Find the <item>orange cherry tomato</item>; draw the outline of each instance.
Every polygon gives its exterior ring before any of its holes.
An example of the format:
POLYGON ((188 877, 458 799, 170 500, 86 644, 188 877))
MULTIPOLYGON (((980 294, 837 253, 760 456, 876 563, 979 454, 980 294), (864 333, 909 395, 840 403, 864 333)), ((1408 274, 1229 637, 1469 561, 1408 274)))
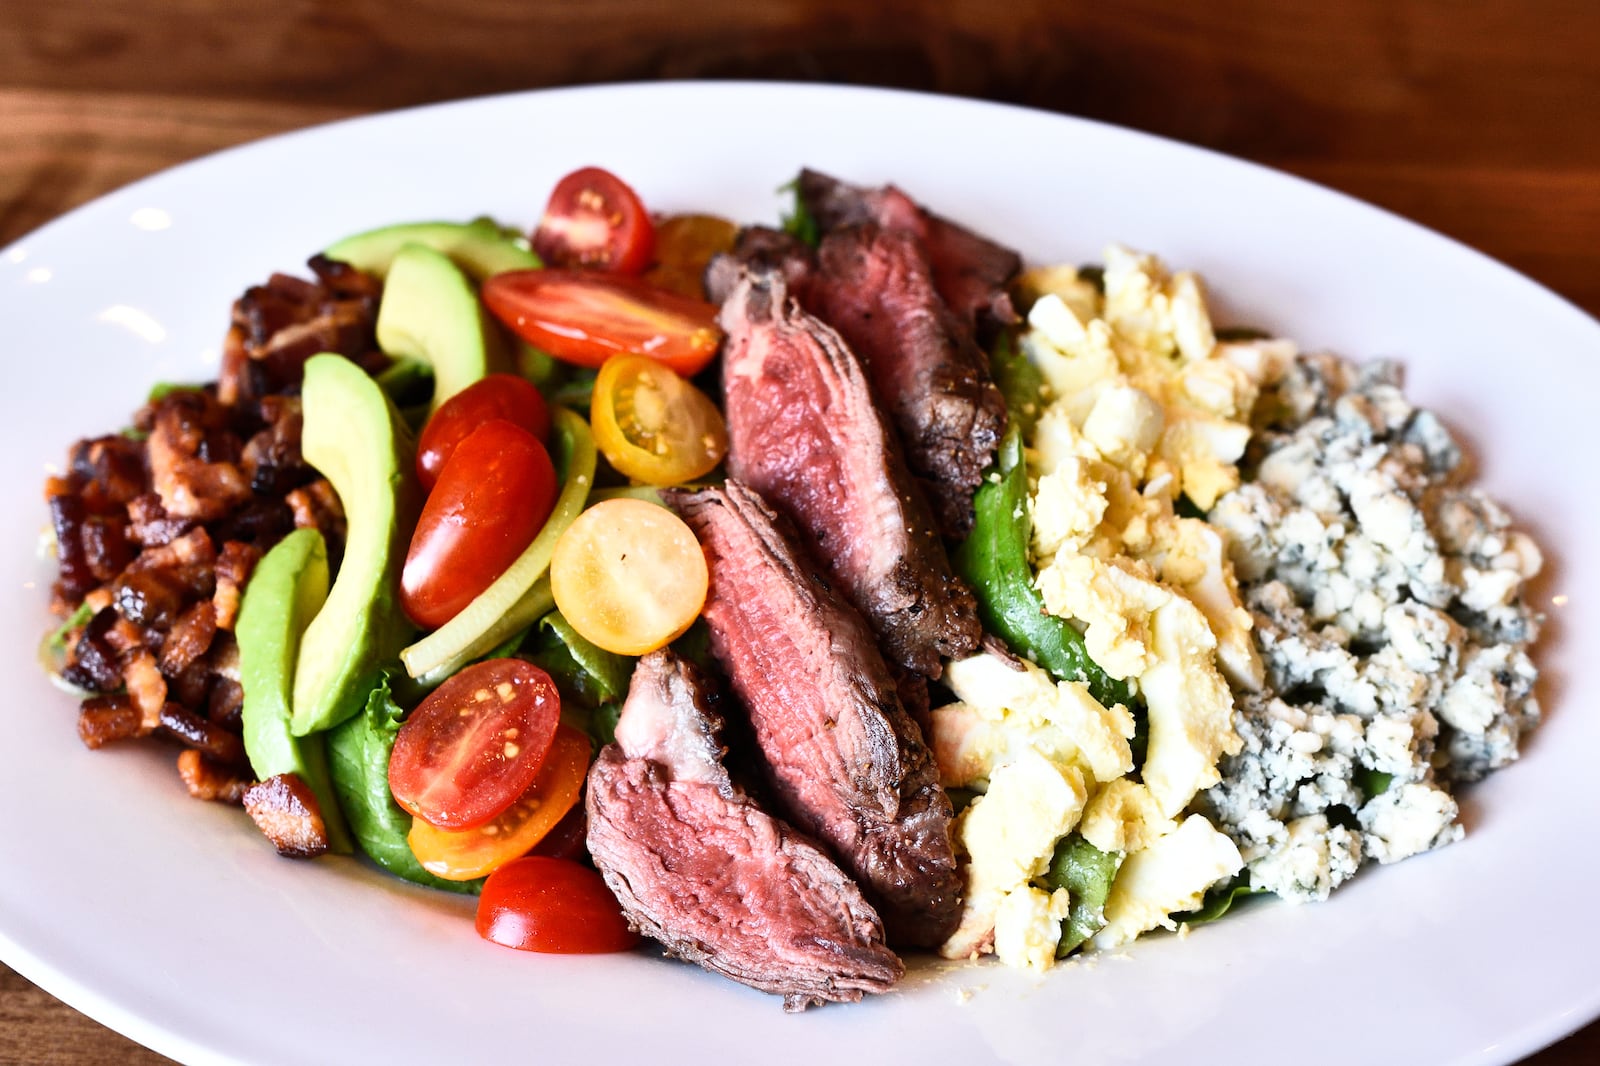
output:
POLYGON ((541 856, 530 856, 507 863, 488 877, 478 902, 476 929, 487 940, 507 947, 549 953, 602 953, 629 950, 641 939, 629 927, 614 896, 596 871, 573 861, 541 856))
POLYGON ((424 488, 432 489, 444 464, 462 440, 485 422, 498 418, 520 425, 542 443, 550 438, 550 417, 545 400, 534 385, 522 377, 510 374, 490 374, 450 398, 429 418, 418 443, 417 471, 424 488))
POLYGON ((709 303, 656 288, 634 278, 566 270, 507 271, 487 278, 481 290, 486 304, 502 323, 524 340, 558 358, 581 366, 598 367, 615 354, 649 355, 688 378, 702 370, 715 355, 722 335, 716 324, 717 307, 709 303))
POLYGON ((447 880, 469 880, 484 876, 541 843, 577 807, 590 762, 591 747, 588 737, 576 728, 559 724, 548 755, 533 784, 496 817, 478 827, 454 830, 439 828, 418 818, 407 837, 412 852, 427 871, 447 880))
POLYGON ((672 216, 657 221, 655 228, 655 262, 642 277, 651 284, 688 297, 703 298, 705 294, 703 279, 706 268, 714 255, 732 250, 738 234, 738 226, 731 221, 710 215, 691 214, 672 216))
POLYGON ((624 655, 643 655, 682 635, 699 615, 708 591, 708 569, 701 546, 685 522, 663 506, 635 499, 619 498, 602 501, 580 514, 557 542, 550 566, 551 592, 562 615, 582 636, 605 650, 624 655))
POLYGON ((399 730, 391 752, 388 779, 396 803, 417 818, 439 828, 464 830, 483 825, 498 817, 531 787, 550 754, 559 723, 560 699, 554 682, 543 669, 520 659, 495 659, 473 664, 447 680, 418 705, 399 730))
POLYGON ((582 861, 587 855, 586 833, 587 829, 586 812, 583 803, 578 802, 567 813, 533 848, 531 854, 582 861))
POLYGON ((474 430, 453 450, 424 506, 402 568, 400 598, 406 616, 427 629, 444 625, 494 582, 534 538, 548 518, 558 491, 553 463, 543 445, 527 430, 501 419, 490 420, 474 430))
POLYGON ((654 226, 635 191, 614 174, 599 167, 585 167, 568 174, 557 183, 531 243, 547 266, 572 267, 636 275, 651 263, 655 246, 654 226))
POLYGON ((710 398, 671 369, 647 357, 621 355, 608 360, 597 377, 591 398, 590 419, 597 447, 620 473, 639 482, 661 486, 681 484, 709 473, 726 455, 728 442, 725 419, 710 398))

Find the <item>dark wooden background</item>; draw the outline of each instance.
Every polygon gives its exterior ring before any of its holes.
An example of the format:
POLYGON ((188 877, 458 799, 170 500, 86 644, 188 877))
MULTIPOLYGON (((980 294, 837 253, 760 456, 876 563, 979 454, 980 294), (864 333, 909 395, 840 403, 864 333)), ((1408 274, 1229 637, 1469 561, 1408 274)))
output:
MULTIPOLYGON (((282 0, 266 4, 218 0, 0 0, 0 245, 113 187, 208 151, 346 115, 492 92, 560 85, 669 78, 766 78, 885 85, 996 99, 1106 120, 1201 144, 1300 174, 1400 212, 1498 257, 1594 313, 1600 313, 1600 4, 1593 0, 958 0, 938 5, 899 0, 282 0)), ((164 1062, 66 1008, 0 965, 0 1062, 39 1064, 164 1062)), ((1599 1024, 1528 1060, 1538 1066, 1600 1064, 1599 1024)))

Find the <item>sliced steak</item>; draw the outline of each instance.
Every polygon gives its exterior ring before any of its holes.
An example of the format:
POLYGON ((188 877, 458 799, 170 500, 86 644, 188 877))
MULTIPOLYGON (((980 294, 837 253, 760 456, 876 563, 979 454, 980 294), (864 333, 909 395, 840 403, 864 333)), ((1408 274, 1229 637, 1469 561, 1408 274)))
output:
POLYGON ((990 375, 987 356, 940 298, 920 241, 910 233, 865 223, 831 231, 818 248, 818 266, 807 289, 806 306, 836 329, 865 365, 877 395, 898 429, 909 467, 924 483, 943 532, 958 539, 971 531, 974 494, 993 459, 1006 423, 1005 400, 990 375))
POLYGON ((885 946, 882 922, 853 883, 823 851, 762 811, 733 785, 721 761, 720 721, 709 708, 703 679, 693 667, 664 649, 639 660, 616 732, 617 742, 603 749, 590 772, 587 792, 588 848, 633 926, 662 943, 671 954, 761 990, 784 996, 785 1009, 798 1010, 815 1003, 859 1000, 864 993, 887 991, 904 973, 900 960, 885 946))
POLYGON ((745 271, 760 272, 775 271, 783 275, 789 294, 802 298, 815 265, 815 253, 809 245, 783 231, 761 226, 753 226, 740 230, 732 251, 715 256, 708 266, 704 281, 705 289, 713 303, 724 304, 745 271))
POLYGON ((723 306, 720 321, 728 336, 723 353, 723 387, 729 437, 728 470, 795 521, 817 559, 825 561, 842 594, 866 616, 893 662, 928 677, 938 677, 942 658, 968 655, 982 637, 974 597, 953 573, 929 511, 875 402, 861 365, 835 331, 788 300, 781 275, 745 273, 723 306))
POLYGON ((1007 288, 1021 271, 1021 257, 1014 251, 993 242, 957 224, 925 210, 893 184, 876 189, 853 186, 806 168, 798 177, 800 199, 824 232, 865 222, 915 234, 927 248, 938 290, 949 306, 971 329, 986 323, 1011 323, 1017 319, 1007 288))
POLYGON ((783 812, 801 829, 823 840, 854 876, 883 919, 891 945, 934 947, 948 937, 958 919, 960 884, 950 838, 951 807, 922 734, 896 697, 895 685, 862 617, 829 587, 787 523, 767 507, 756 492, 731 478, 723 489, 667 493, 669 502, 694 529, 707 555, 712 582, 704 611, 713 650, 748 710, 754 734, 783 812))

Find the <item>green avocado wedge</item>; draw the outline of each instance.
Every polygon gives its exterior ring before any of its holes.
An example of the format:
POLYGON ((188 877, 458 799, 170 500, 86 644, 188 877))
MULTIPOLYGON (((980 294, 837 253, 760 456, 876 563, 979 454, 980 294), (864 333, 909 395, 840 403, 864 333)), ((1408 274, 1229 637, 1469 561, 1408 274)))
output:
POLYGON ((540 268, 542 264, 525 239, 511 234, 489 218, 479 218, 468 223, 430 222, 390 225, 350 236, 325 249, 324 255, 386 280, 397 254, 406 244, 419 244, 445 255, 478 284, 493 274, 507 271, 540 268))
POLYGON ((377 342, 384 353, 398 360, 418 360, 431 366, 434 380, 430 414, 450 397, 490 373, 508 370, 512 365, 502 337, 486 313, 473 281, 444 254, 422 244, 405 244, 395 254, 380 303, 376 327, 377 342))
POLYGON ((245 589, 235 626, 243 700, 241 713, 243 740, 254 774, 260 781, 286 772, 298 775, 314 793, 327 831, 330 851, 349 854, 352 845, 331 784, 323 735, 296 737, 290 730, 293 679, 303 632, 326 598, 329 585, 328 560, 322 534, 315 528, 299 528, 285 537, 258 562, 245 589))
POLYGON ((302 450, 305 460, 327 478, 342 503, 348 523, 343 560, 325 603, 305 629, 294 673, 291 732, 301 737, 336 725, 361 710, 383 664, 392 662, 414 631, 398 604, 399 577, 420 506, 421 492, 415 476, 415 445, 386 394, 364 370, 341 355, 323 353, 307 360, 302 396, 302 450))

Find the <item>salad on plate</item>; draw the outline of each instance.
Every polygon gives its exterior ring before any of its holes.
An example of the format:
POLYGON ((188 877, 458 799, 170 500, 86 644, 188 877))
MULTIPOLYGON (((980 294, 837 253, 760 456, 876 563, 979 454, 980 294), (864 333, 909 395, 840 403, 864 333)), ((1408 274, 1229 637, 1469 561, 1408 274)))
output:
POLYGON ((893 988, 908 950, 1036 968, 1218 919, 1250 894, 1319 901, 1369 863, 1394 863, 1461 837, 1456 789, 1510 763, 1540 715, 1530 652, 1542 621, 1523 596, 1542 556, 1501 507, 1470 484, 1460 450, 1438 417, 1406 401, 1399 366, 1299 351, 1291 340, 1214 324, 1202 279, 1119 245, 1095 265, 1037 265, 906 196, 803 170, 781 228, 706 215, 654 216, 617 175, 588 166, 559 181, 531 238, 486 219, 398 224, 341 239, 310 259, 311 279, 276 274, 235 301, 216 382, 156 384, 125 430, 78 442, 47 489, 58 623, 40 647, 47 669, 81 699, 78 733, 90 748, 150 737, 178 744, 178 775, 194 797, 238 804, 283 856, 358 853, 402 879, 477 896, 477 932, 496 943, 543 952, 628 951, 647 936, 667 951, 803 1007, 893 988))

